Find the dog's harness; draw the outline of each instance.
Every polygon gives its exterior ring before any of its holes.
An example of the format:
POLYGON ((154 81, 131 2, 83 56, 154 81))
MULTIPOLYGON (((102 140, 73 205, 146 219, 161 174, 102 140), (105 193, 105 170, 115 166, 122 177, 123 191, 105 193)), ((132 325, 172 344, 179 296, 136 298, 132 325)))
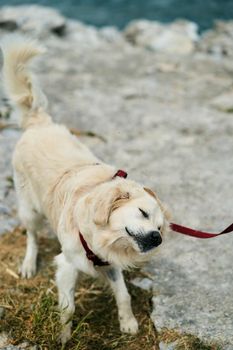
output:
MULTIPOLYGON (((212 233, 191 229, 191 228, 180 225, 174 223, 170 223, 170 227, 172 231, 176 232, 193 237, 198 238, 205 239, 212 238, 225 234, 232 232, 233 232, 233 223, 225 229, 219 233, 212 233)), ((86 257, 87 255, 88 260, 92 261, 95 266, 104 266, 109 265, 109 263, 101 260, 99 257, 94 254, 88 246, 88 245, 80 231, 79 234, 80 240, 81 242, 83 247, 86 252, 86 257)), ((118 170, 112 178, 113 179, 117 177, 127 178, 127 173, 123 170, 118 170)))

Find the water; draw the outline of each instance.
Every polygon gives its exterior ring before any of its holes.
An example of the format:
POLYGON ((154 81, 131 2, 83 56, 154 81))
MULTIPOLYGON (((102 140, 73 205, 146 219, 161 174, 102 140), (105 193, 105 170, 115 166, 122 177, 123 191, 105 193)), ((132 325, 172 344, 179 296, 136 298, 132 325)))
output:
POLYGON ((179 18, 185 18, 193 21, 199 24, 200 30, 204 30, 213 26, 214 19, 224 19, 226 20, 233 19, 233 0, 40 0, 36 1, 30 0, 0 0, 0 6, 6 5, 33 4, 39 4, 53 7, 57 9, 66 16, 80 20, 86 23, 101 27, 99 26, 113 25, 122 28, 130 21, 134 19, 144 18, 152 20, 156 20, 167 23, 179 18))

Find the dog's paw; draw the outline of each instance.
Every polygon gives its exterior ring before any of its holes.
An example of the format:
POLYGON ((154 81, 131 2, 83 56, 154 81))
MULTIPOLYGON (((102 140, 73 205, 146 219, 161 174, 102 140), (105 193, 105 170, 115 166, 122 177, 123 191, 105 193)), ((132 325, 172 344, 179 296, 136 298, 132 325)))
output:
POLYGON ((126 333, 132 334, 136 334, 138 330, 138 323, 134 316, 130 317, 125 317, 120 319, 120 328, 121 332, 126 333))
POLYGON ((62 345, 65 345, 71 338, 71 327, 68 323, 66 326, 64 326, 60 334, 59 339, 62 345))
POLYGON ((33 277, 36 273, 36 262, 28 259, 24 259, 24 260, 21 267, 20 268, 20 273, 23 278, 29 278, 33 277))

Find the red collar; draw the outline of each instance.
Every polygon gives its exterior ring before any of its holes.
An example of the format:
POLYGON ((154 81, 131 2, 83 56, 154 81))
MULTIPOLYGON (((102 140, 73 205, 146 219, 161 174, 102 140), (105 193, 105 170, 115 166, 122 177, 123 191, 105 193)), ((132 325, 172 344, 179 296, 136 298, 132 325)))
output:
MULTIPOLYGON (((88 245, 80 231, 79 230, 79 234, 80 240, 84 249, 85 250, 87 259, 93 262, 94 266, 105 266, 110 265, 107 261, 103 261, 96 255, 94 253, 88 246, 88 245)), ((127 173, 123 170, 118 170, 112 178, 113 179, 117 177, 127 178, 127 173)))
POLYGON ((112 178, 113 179, 117 177, 127 178, 128 174, 123 170, 119 169, 121 170, 118 170, 112 178))
POLYGON ((87 243, 84 238, 80 231, 79 233, 80 240, 81 242, 83 247, 86 252, 86 255, 87 259, 93 262, 94 266, 104 266, 109 265, 109 263, 101 260, 98 256, 94 254, 92 250, 88 247, 87 243))

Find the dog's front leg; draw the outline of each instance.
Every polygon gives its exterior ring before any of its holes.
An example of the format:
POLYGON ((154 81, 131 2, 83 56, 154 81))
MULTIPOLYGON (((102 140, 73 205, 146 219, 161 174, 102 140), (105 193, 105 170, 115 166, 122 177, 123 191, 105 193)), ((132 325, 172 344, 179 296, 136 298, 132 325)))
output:
POLYGON ((127 290, 121 269, 110 267, 105 269, 104 274, 110 284, 115 296, 118 309, 118 313, 120 326, 121 331, 127 333, 136 334, 138 330, 138 323, 132 311, 131 304, 131 298, 127 290))
POLYGON ((78 271, 66 259, 63 253, 61 253, 55 258, 57 265, 56 282, 58 290, 59 302, 59 307, 61 314, 61 321, 62 329, 60 337, 62 344, 65 344, 71 337, 72 317, 74 313, 75 309, 74 298, 75 287, 78 275, 78 271))
POLYGON ((33 277, 36 273, 37 257, 38 252, 37 239, 36 232, 33 230, 27 230, 27 245, 26 252, 22 265, 20 269, 21 276, 24 278, 29 278, 33 277))

